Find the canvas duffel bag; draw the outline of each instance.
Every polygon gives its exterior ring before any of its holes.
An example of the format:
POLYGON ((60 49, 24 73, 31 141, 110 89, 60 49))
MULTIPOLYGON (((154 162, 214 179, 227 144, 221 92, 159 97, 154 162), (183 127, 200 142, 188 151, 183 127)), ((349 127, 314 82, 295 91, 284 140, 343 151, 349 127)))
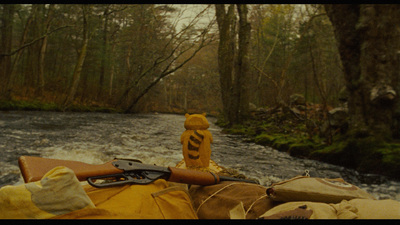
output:
POLYGON ((242 210, 243 218, 241 219, 256 219, 266 211, 276 205, 266 194, 266 187, 259 185, 250 183, 230 181, 224 181, 218 184, 207 186, 192 185, 189 190, 189 193, 192 199, 194 208, 200 220, 201 219, 232 219, 231 212, 234 208, 242 210))
POLYGON ((261 215, 259 219, 400 219, 400 202, 389 199, 384 200, 362 199, 353 199, 348 201, 346 200, 336 204, 330 203, 330 204, 319 202, 300 201, 288 202, 279 205, 267 211, 261 215))
POLYGON ((341 178, 330 179, 326 178, 318 178, 306 176, 299 176, 277 183, 271 185, 267 190, 267 194, 272 200, 280 202, 303 201, 321 202, 328 203, 339 203, 343 200, 349 200, 357 198, 366 199, 375 199, 372 195, 352 184, 346 182, 341 178))

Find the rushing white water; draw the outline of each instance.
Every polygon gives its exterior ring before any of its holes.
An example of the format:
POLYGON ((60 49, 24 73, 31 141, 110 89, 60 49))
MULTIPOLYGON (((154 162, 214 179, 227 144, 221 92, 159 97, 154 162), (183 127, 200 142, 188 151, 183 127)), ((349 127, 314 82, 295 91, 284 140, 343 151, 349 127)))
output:
MULTIPOLYGON (((122 114, 88 113, 32 112, 12 111, 14 112, 0 112, 0 186, 9 184, 14 185, 23 183, 17 162, 19 156, 28 155, 59 159, 75 160, 93 164, 100 164, 116 158, 131 158, 138 159, 147 164, 155 164, 161 166, 175 166, 182 158, 182 146, 179 139, 185 129, 183 125, 185 120, 184 115, 164 114, 122 114)), ((221 133, 221 129, 213 124, 215 118, 210 117, 210 131, 214 140, 211 146, 212 152, 211 158, 221 166, 232 168, 249 177, 258 179, 260 183, 267 186, 272 183, 303 174, 305 170, 310 170, 310 176, 330 178, 342 177, 346 181, 354 184, 366 190, 379 199, 389 198, 400 200, 400 182, 388 179, 382 176, 367 174, 360 174, 353 170, 312 160, 294 158, 287 154, 268 147, 246 142, 239 136, 229 135, 221 133)))

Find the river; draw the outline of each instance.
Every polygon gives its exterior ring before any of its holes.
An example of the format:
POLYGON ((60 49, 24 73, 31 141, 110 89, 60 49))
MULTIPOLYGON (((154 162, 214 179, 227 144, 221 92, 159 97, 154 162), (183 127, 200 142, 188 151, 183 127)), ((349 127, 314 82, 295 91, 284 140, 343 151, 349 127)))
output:
MULTIPOLYGON (((0 187, 7 185, 18 185, 23 183, 17 163, 18 157, 22 155, 27 155, 58 159, 75 160, 93 164, 101 164, 116 158, 133 158, 138 159, 147 164, 155 164, 161 166, 175 166, 182 158, 182 146, 179 139, 185 129, 183 125, 185 120, 184 115, 168 114, 126 114, 55 112, 25 111, 0 112, 0 187)), ((294 158, 287 154, 268 147, 246 142, 244 137, 233 135, 223 134, 218 126, 214 125, 216 118, 208 117, 210 124, 210 130, 214 141, 211 146, 212 152, 211 158, 221 166, 232 168, 249 177, 258 179, 262 185, 268 186, 272 183, 304 174, 307 169, 312 177, 336 178, 340 177, 372 194, 378 199, 392 199, 400 201, 400 182, 380 175, 358 173, 357 171, 313 160, 294 158)))

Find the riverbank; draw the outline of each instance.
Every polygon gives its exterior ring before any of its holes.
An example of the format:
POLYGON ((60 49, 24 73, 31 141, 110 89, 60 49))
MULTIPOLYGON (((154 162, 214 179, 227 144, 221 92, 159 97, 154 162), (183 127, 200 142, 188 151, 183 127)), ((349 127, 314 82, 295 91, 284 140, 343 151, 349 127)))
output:
POLYGON ((73 112, 96 112, 113 113, 122 112, 124 111, 108 106, 99 105, 77 104, 72 104, 66 108, 59 104, 53 102, 49 102, 49 103, 36 100, 0 100, 0 111, 14 111, 12 110, 20 111, 45 111, 66 112, 64 111, 73 112))
MULTIPOLYGON (((0 111, 42 111, 65 112, 92 112, 115 113, 126 113, 123 109, 117 108, 112 106, 99 103, 94 103, 90 104, 86 103, 74 103, 65 108, 62 104, 58 104, 54 102, 45 102, 37 100, 0 100, 0 111)), ((157 110, 157 113, 175 114, 179 114, 183 115, 188 112, 190 114, 197 113, 198 110, 194 109, 189 109, 186 111, 182 109, 174 108, 170 108, 170 111, 157 110)), ((207 112, 207 117, 217 117, 219 113, 216 111, 207 112)), ((151 113, 154 111, 145 111, 144 113, 151 113)))
MULTIPOLYGON (((317 110, 309 110, 308 121, 291 110, 276 109, 261 113, 254 113, 252 118, 242 124, 227 128, 222 120, 218 118, 217 125, 223 128, 223 132, 231 134, 245 135, 247 141, 270 147, 289 154, 294 157, 316 160, 350 168, 362 173, 379 174, 387 176, 396 179, 400 179, 400 143, 389 143, 370 137, 358 138, 349 138, 350 135, 339 133, 333 136, 326 137, 321 137, 320 132, 318 128, 321 127, 324 120, 321 115, 318 115, 317 110)), ((67 108, 63 108, 62 106, 55 103, 49 103, 31 100, 16 100, 8 101, 0 100, 0 110, 4 111, 19 110, 33 111, 78 112, 93 112, 116 113, 121 113, 124 111, 107 106, 95 104, 88 105, 82 104, 73 104, 67 108)))
MULTIPOLYGON (((73 112, 67 113, 36 111, 2 111, 0 117, 0 186, 19 184, 23 183, 18 165, 18 158, 22 155, 40 156, 45 158, 62 159, 79 161, 91 164, 102 164, 114 158, 128 158, 141 160, 145 164, 156 165, 165 167, 174 166, 182 160, 182 146, 180 142, 180 137, 184 129, 185 116, 176 114, 148 113, 131 114, 117 113, 87 113, 73 112)), ((264 186, 269 186, 274 183, 289 179, 302 174, 307 170, 311 176, 325 178, 342 178, 346 181, 365 190, 373 195, 378 199, 389 199, 400 200, 400 182, 381 176, 372 177, 344 167, 313 160, 296 158, 275 149, 252 143, 246 143, 242 137, 222 133, 222 129, 215 125, 216 118, 208 118, 210 125, 209 129, 213 136, 212 151, 212 158, 218 165, 236 170, 248 178, 255 178, 264 186)))
POLYGON ((289 154, 293 157, 316 160, 333 164, 356 170, 361 173, 378 174, 390 177, 396 179, 400 180, 400 144, 396 142, 388 143, 373 137, 360 137, 344 132, 338 132, 334 135, 330 136, 321 136, 320 128, 324 122, 321 115, 316 115, 309 111, 309 119, 307 120, 290 110, 280 109, 276 109, 271 110, 267 110, 263 113, 259 113, 253 114, 253 117, 241 125, 236 125, 228 128, 224 122, 220 118, 216 124, 223 128, 223 132, 231 134, 244 135, 247 141, 270 147, 289 154))

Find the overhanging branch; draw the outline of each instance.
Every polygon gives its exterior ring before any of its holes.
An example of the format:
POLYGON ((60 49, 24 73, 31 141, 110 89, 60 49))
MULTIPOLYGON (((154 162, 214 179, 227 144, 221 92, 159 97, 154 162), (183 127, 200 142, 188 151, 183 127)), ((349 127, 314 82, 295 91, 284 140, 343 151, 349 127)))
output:
POLYGON ((53 30, 48 32, 40 37, 37 38, 28 43, 25 44, 14 50, 9 53, 1 53, 0 56, 4 57, 5 56, 11 56, 24 49, 25 48, 30 46, 41 40, 46 37, 52 33, 56 32, 57 31, 68 27, 72 27, 72 25, 67 25, 65 26, 59 27, 53 30))

